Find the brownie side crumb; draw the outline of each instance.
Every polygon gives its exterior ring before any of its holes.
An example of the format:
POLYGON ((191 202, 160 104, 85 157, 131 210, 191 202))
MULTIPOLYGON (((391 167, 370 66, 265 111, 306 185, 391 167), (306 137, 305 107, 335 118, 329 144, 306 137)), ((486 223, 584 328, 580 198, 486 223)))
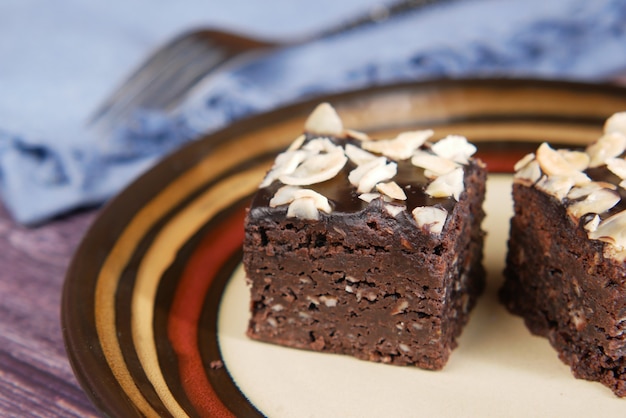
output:
POLYGON ((381 200, 374 201, 362 212, 325 215, 315 222, 284 216, 284 209, 255 207, 248 214, 244 247, 244 260, 251 289, 251 317, 248 332, 250 338, 297 348, 351 355, 361 359, 401 365, 415 365, 422 368, 437 370, 444 366, 484 286, 485 274, 481 263, 484 232, 479 228, 484 216, 482 208, 486 175, 483 167, 474 162, 466 169, 464 198, 455 207, 448 222, 447 233, 440 237, 421 231, 406 210, 394 217, 383 209, 381 200))

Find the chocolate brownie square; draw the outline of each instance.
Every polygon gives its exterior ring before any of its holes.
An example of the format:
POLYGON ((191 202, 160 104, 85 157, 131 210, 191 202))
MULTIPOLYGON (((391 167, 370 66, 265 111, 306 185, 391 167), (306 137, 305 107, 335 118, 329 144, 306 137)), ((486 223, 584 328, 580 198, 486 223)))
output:
POLYGON ((604 136, 584 150, 556 150, 546 143, 517 163, 513 186, 514 214, 511 223, 504 287, 500 290, 501 300, 510 311, 521 316, 532 333, 548 338, 561 360, 570 366, 575 377, 603 383, 621 397, 626 396, 626 249, 626 159, 626 112, 607 119, 604 136))
POLYGON ((392 139, 372 140, 365 134, 344 129, 341 119, 329 104, 320 104, 307 120, 303 134, 284 152, 279 155, 254 197, 245 222, 244 265, 251 296, 251 316, 247 333, 250 338, 296 348, 344 354, 367 360, 437 370, 444 366, 484 286, 485 274, 481 264, 484 233, 481 229, 486 176, 485 166, 472 156, 476 148, 462 136, 449 136, 434 142, 431 130, 405 132, 392 139))

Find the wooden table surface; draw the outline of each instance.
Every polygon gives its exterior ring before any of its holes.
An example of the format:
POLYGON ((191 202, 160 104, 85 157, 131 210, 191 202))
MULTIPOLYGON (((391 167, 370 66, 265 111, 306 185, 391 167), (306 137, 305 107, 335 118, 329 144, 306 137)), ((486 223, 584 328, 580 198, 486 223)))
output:
POLYGON ((16 225, 0 204, 0 417, 82 417, 99 416, 98 412, 79 385, 73 373, 65 352, 60 320, 61 296, 65 273, 73 252, 96 215, 96 211, 78 213, 37 228, 27 228, 16 225))

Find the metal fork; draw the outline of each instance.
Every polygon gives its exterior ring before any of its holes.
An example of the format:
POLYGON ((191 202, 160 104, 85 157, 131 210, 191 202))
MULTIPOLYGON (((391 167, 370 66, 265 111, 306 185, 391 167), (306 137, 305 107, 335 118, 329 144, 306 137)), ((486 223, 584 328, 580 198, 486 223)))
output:
POLYGON ((385 6, 378 7, 339 25, 309 36, 287 42, 274 42, 223 31, 210 29, 196 30, 182 34, 160 48, 153 54, 98 108, 89 121, 90 126, 111 128, 128 119, 136 109, 166 110, 178 103, 193 86, 208 76, 231 65, 240 64, 261 54, 279 48, 301 44, 329 37, 359 27, 384 20, 416 8, 425 7, 445 0, 400 0, 385 6))

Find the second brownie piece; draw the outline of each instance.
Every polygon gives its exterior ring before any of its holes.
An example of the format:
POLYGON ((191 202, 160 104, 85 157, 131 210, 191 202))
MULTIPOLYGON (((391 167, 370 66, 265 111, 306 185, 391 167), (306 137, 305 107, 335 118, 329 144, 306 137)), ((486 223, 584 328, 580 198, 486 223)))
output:
POLYGON ((547 338, 563 362, 568 364, 576 377, 603 383, 621 397, 626 397, 626 188, 626 113, 618 113, 607 120, 604 134, 594 143, 583 150, 554 149, 546 143, 517 163, 513 188, 514 210, 511 226, 504 285, 500 291, 500 299, 512 313, 522 316, 530 332, 547 338))

